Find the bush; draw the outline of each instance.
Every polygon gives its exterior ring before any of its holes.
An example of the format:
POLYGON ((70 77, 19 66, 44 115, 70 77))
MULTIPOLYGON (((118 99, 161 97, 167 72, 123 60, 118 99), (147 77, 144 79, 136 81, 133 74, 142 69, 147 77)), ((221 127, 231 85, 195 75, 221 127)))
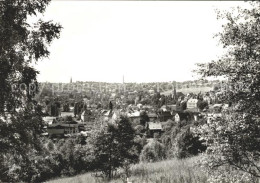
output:
POLYGON ((208 102, 207 101, 203 101, 199 100, 197 104, 198 107, 201 111, 207 108, 208 108, 208 102))
POLYGON ((170 128, 166 128, 166 132, 162 135, 161 140, 165 147, 166 151, 167 158, 171 158, 175 157, 180 158, 184 158, 196 155, 200 152, 204 152, 206 148, 199 139, 199 137, 194 135, 190 130, 191 126, 193 126, 193 124, 184 126, 180 128, 180 127, 175 124, 170 128))
POLYGON ((145 130, 144 126, 140 125, 138 125, 134 128, 137 135, 139 135, 145 132, 145 130))
POLYGON ((206 150, 206 146, 202 144, 202 143, 197 136, 193 135, 191 131, 190 130, 190 126, 186 126, 185 128, 181 129, 181 131, 176 135, 173 148, 174 153, 173 151, 175 157, 180 158, 185 158, 190 157, 196 155, 200 152, 202 152, 206 150))
POLYGON ((19 166, 13 163, 12 159, 8 158, 0 158, 1 165, 3 165, 2 170, 9 170, 5 174, 1 174, 1 179, 5 182, 18 182, 21 178, 27 182, 42 182, 55 177, 64 176, 69 176, 81 173, 88 171, 91 171, 95 168, 94 163, 95 158, 92 151, 92 146, 88 143, 85 145, 81 145, 81 136, 73 136, 67 139, 61 139, 55 143, 49 139, 44 139, 41 141, 43 148, 42 154, 37 154, 33 151, 28 152, 28 157, 31 157, 27 160, 21 159, 21 162, 19 166))
POLYGON ((142 151, 140 156, 140 160, 144 162, 153 162, 162 160, 166 158, 166 155, 165 146, 161 143, 156 140, 152 141, 154 142, 151 142, 144 146, 144 147, 142 151))
POLYGON ((73 175, 84 172, 93 170, 94 166, 94 158, 95 160, 92 150, 92 146, 88 143, 84 145, 82 145, 82 138, 79 134, 79 136, 73 136, 70 138, 65 140, 61 140, 58 144, 58 153, 60 156, 60 164, 62 167, 62 172, 60 172, 64 175, 73 175))
POLYGON ((147 143, 147 139, 145 135, 142 136, 142 137, 139 135, 138 135, 134 138, 134 143, 135 141, 136 145, 138 152, 141 152, 144 147, 147 143))

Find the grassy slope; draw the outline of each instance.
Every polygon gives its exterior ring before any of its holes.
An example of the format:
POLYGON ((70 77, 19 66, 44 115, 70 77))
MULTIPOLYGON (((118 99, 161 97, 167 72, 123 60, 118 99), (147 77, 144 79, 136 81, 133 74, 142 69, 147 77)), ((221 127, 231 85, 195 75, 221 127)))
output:
MULTIPOLYGON (((196 162, 200 157, 195 157, 182 160, 177 160, 175 159, 158 162, 152 163, 142 163, 134 165, 131 169, 131 175, 129 181, 133 183, 191 183, 202 183, 206 182, 207 177, 205 173, 201 168, 195 166, 196 162)), ((67 178, 52 180, 47 183, 78 183, 85 182, 89 183, 100 182, 106 182, 108 181, 103 181, 93 178, 90 173, 85 174, 67 178)), ((123 179, 117 178, 109 182, 111 183, 124 183, 123 179)))

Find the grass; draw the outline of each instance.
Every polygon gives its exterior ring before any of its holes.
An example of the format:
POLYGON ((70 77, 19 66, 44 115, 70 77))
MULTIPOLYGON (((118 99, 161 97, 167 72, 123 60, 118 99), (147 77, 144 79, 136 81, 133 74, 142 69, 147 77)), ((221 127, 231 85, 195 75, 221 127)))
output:
POLYGON ((90 174, 92 173, 88 173, 84 174, 71 177, 61 178, 48 181, 45 183, 94 183, 99 182, 90 174))
MULTIPOLYGON (((175 159, 162 161, 153 163, 140 163, 132 166, 130 172, 129 182, 134 183, 203 183, 207 181, 207 176, 204 171, 200 168, 196 166, 196 161, 201 157, 196 157, 188 158, 183 160, 179 160, 175 159)), ((91 173, 87 173, 85 174, 79 175, 72 177, 53 180, 47 183, 78 183, 85 182, 90 183, 109 182, 109 181, 98 179, 91 176, 91 173)), ((124 183, 126 179, 118 178, 111 181, 109 183, 124 183)))

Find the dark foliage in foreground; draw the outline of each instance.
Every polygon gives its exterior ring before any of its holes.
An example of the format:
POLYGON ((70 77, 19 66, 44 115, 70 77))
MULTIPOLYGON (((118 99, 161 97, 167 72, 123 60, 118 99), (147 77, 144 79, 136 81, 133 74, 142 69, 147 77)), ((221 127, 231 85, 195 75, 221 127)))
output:
POLYGON ((43 152, 42 145, 39 139, 39 135, 41 132, 42 119, 41 121, 41 112, 38 105, 33 99, 38 91, 38 84, 36 78, 38 72, 30 64, 50 55, 49 54, 48 47, 54 39, 59 37, 61 26, 50 21, 46 22, 41 20, 33 24, 29 24, 27 20, 28 16, 33 16, 39 13, 43 13, 50 0, 2 0, 0 3, 0 68, 0 145, 0 180, 6 182, 12 182, 23 181, 28 182, 32 181, 39 172, 35 171, 37 168, 37 163, 46 160, 41 160, 43 156, 43 152))

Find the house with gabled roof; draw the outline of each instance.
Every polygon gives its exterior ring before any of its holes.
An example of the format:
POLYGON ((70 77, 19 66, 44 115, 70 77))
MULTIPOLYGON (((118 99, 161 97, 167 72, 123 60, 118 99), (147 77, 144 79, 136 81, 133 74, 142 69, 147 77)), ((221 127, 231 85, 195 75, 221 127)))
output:
POLYGON ((137 124, 135 125, 140 124, 140 111, 131 111, 133 112, 130 111, 126 114, 132 124, 137 124))
POLYGON ((159 122, 148 122, 146 127, 147 131, 147 136, 150 137, 154 138, 156 135, 156 134, 161 135, 163 131, 162 124, 159 122))
POLYGON ((197 103, 198 105, 198 99, 189 99, 187 102, 187 109, 189 109, 198 108, 197 103))

